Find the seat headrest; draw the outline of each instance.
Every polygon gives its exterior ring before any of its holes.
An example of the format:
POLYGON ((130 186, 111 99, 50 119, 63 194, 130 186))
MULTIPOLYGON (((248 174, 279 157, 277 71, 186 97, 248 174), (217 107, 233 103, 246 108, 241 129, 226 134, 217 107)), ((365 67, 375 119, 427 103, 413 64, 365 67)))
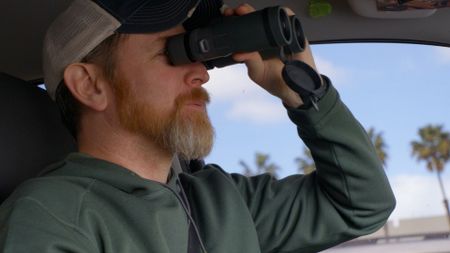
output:
POLYGON ((0 73, 0 192, 0 204, 14 189, 19 184, 25 180, 35 176, 48 165, 64 158, 68 153, 76 150, 76 146, 75 141, 63 124, 57 107, 44 90, 36 86, 24 81, 5 74, 0 73))

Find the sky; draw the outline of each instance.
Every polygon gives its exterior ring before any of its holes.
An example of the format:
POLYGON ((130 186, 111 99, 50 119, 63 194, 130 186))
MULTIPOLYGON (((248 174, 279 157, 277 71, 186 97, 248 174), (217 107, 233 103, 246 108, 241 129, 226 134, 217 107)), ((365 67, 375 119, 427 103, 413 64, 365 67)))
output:
MULTIPOLYGON (((320 72, 330 77, 345 103, 365 128, 373 127, 382 134, 387 144, 388 157, 386 171, 397 199, 397 207, 391 216, 392 220, 445 214, 436 174, 427 171, 424 163, 419 163, 411 155, 411 141, 418 140, 418 129, 428 124, 442 124, 445 130, 450 132, 450 98, 450 48, 404 44, 384 44, 362 43, 353 44, 313 45, 312 49, 320 72)), ((207 163, 216 163, 229 172, 242 172, 243 168, 239 164, 240 159, 253 166, 256 152, 269 154, 271 161, 283 168, 278 174, 282 177, 298 172, 294 160, 303 153, 304 144, 298 137, 295 126, 289 121, 285 110, 278 98, 273 97, 248 79, 245 66, 241 64, 210 71, 210 80, 204 87, 211 93, 211 101, 208 111, 216 132, 215 146, 211 154, 205 159, 207 163)), ((447 164, 443 177, 447 196, 450 197, 450 164, 447 164)))

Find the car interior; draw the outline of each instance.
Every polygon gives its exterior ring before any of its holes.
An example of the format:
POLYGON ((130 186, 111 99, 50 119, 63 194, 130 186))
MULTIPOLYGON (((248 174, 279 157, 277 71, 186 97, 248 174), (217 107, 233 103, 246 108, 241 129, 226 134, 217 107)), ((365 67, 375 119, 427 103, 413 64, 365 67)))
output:
MULTIPOLYGON (((43 89, 37 87, 43 83, 43 76, 41 62, 41 51, 43 39, 46 29, 57 14, 69 4, 72 0, 0 0, 0 28, 2 35, 0 42, 0 118, 0 162, 2 166, 0 173, 0 203, 8 196, 19 183, 26 179, 37 175, 45 166, 61 159, 69 152, 76 150, 76 143, 62 123, 56 106, 43 89)), ((376 10, 376 0, 331 0, 327 1, 269 0, 225 0, 226 5, 233 7, 246 1, 257 9, 277 5, 286 6, 292 9, 300 19, 305 33, 311 44, 370 42, 393 42, 435 45, 450 47, 450 33, 447 25, 450 18, 450 11, 438 9, 431 10, 427 9, 405 12, 387 11, 381 12, 376 10), (333 8, 321 16, 311 16, 310 9, 314 7, 313 2, 319 2, 333 8)))

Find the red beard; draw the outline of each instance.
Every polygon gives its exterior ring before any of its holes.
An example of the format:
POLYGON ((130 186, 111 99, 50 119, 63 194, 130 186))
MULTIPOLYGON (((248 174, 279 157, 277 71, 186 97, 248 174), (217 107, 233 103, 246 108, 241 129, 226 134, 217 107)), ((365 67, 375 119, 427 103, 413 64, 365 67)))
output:
POLYGON ((133 98, 131 93, 126 83, 119 82, 115 85, 114 89, 117 100, 117 107, 120 124, 129 131, 147 138, 159 146, 164 150, 172 154, 177 153, 180 157, 188 160, 202 158, 209 154, 212 148, 214 136, 214 131, 206 111, 206 105, 210 99, 207 91, 203 88, 194 88, 189 93, 180 95, 175 99, 174 108, 170 113, 162 113, 158 108, 152 107, 143 103, 136 102, 133 98), (187 110, 186 106, 198 106, 198 108, 187 110))

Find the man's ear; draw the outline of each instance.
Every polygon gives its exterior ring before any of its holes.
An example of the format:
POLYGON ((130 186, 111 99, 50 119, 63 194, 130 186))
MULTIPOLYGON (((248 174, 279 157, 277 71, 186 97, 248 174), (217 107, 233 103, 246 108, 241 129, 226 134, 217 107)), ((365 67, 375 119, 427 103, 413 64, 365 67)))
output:
POLYGON ((103 76, 99 67, 93 64, 87 63, 74 63, 65 68, 64 75, 64 80, 67 87, 75 98, 81 103, 90 108, 97 111, 101 111, 105 110, 108 104, 108 92, 109 86, 103 77, 103 76))

